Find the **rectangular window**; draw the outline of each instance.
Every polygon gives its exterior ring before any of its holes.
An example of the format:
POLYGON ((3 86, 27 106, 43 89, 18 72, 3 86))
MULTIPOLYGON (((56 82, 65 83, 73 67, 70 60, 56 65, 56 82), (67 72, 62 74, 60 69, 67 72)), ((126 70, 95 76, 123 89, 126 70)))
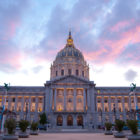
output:
POLYGON ((42 98, 39 98, 39 103, 42 103, 43 102, 42 98))
POLYGON ((62 68, 61 72, 61 76, 65 75, 64 74, 64 70, 62 68))
POLYGON ((84 71, 82 71, 82 75, 84 78, 84 71))
POLYGON ((35 103, 35 98, 32 98, 32 102, 35 103))
POLYGON ((80 75, 79 74, 79 71, 77 69, 76 71, 76 76, 80 75))
POLYGON ((15 98, 14 99, 13 97, 12 102, 15 102, 15 98))
POLYGON ((68 69, 68 74, 71 75, 71 69, 68 69))
POLYGON ((56 75, 57 77, 58 73, 56 70, 56 75))

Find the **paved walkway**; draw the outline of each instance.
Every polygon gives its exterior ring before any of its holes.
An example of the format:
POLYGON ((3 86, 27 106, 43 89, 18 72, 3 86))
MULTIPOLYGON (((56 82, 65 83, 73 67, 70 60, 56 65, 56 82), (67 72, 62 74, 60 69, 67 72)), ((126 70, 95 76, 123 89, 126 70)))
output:
MULTIPOLYGON (((104 133, 73 133, 75 134, 71 133, 42 133, 37 136, 33 136, 29 135, 31 136, 27 139, 28 138, 22 138, 18 140, 118 140, 116 137, 115 139, 113 135, 109 135, 111 136, 108 135, 108 136, 103 134, 104 133)), ((127 140, 127 138, 119 138, 119 140, 127 140)))

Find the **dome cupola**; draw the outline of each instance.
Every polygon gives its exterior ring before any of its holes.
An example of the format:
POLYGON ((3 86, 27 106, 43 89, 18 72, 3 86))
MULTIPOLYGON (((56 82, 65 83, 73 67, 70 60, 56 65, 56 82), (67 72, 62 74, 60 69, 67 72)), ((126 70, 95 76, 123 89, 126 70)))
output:
POLYGON ((89 76, 89 68, 85 60, 84 61, 84 57, 80 50, 79 50, 75 47, 73 39, 71 33, 71 31, 69 31, 69 33, 68 37, 67 42, 64 48, 57 53, 55 61, 54 61, 52 66, 51 67, 51 79, 52 79, 62 76, 70 75, 74 75, 86 78, 86 79, 90 79, 88 78, 89 76))
POLYGON ((80 63, 84 63, 84 59, 83 55, 74 45, 73 40, 71 34, 71 32, 69 32, 69 36, 68 37, 66 46, 61 50, 57 53, 56 59, 55 62, 57 63, 61 62, 59 63, 69 63, 73 62, 77 63, 76 62, 80 63))

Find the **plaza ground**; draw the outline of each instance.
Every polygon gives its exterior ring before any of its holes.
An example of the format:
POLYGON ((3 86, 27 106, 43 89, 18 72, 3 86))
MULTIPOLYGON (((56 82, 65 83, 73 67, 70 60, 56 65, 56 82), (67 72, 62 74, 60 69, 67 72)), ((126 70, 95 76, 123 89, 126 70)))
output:
MULTIPOLYGON (((104 135, 104 133, 41 133, 37 136, 31 136, 31 134, 29 138, 22 138, 22 140, 25 140, 23 139, 28 140, 116 140, 118 139, 113 137, 115 136, 111 135, 104 135)), ((119 140, 127 140, 127 138, 119 138, 119 140)))

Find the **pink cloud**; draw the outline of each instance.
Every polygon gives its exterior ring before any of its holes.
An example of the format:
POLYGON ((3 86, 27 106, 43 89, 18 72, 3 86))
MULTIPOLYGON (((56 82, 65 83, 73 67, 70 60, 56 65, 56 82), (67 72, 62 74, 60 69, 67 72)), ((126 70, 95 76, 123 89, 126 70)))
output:
MULTIPOLYGON (((100 50, 99 50, 92 52, 85 52, 84 55, 86 59, 91 61, 103 63, 115 62, 116 59, 120 57, 121 53, 125 50, 128 45, 131 44, 139 43, 140 41, 140 26, 138 26, 136 27, 120 34, 120 39, 116 40, 109 40, 103 39, 98 42, 100 42, 99 45, 101 46, 100 50), (106 49, 106 46, 110 47, 108 48, 110 49, 106 49)), ((135 58, 135 56, 130 54, 128 55, 132 55, 127 57, 134 57, 133 61, 134 60, 136 60, 140 58, 135 58)))
POLYGON ((5 57, 2 57, 4 58, 0 60, 0 65, 4 64, 2 65, 8 65, 14 68, 16 69, 14 70, 20 69, 22 65, 21 64, 24 57, 24 55, 20 52, 14 52, 14 54, 10 54, 9 56, 5 55, 5 57))
POLYGON ((112 27, 111 27, 110 31, 113 32, 117 32, 131 25, 134 21, 133 18, 132 20, 126 21, 120 21, 112 27))

